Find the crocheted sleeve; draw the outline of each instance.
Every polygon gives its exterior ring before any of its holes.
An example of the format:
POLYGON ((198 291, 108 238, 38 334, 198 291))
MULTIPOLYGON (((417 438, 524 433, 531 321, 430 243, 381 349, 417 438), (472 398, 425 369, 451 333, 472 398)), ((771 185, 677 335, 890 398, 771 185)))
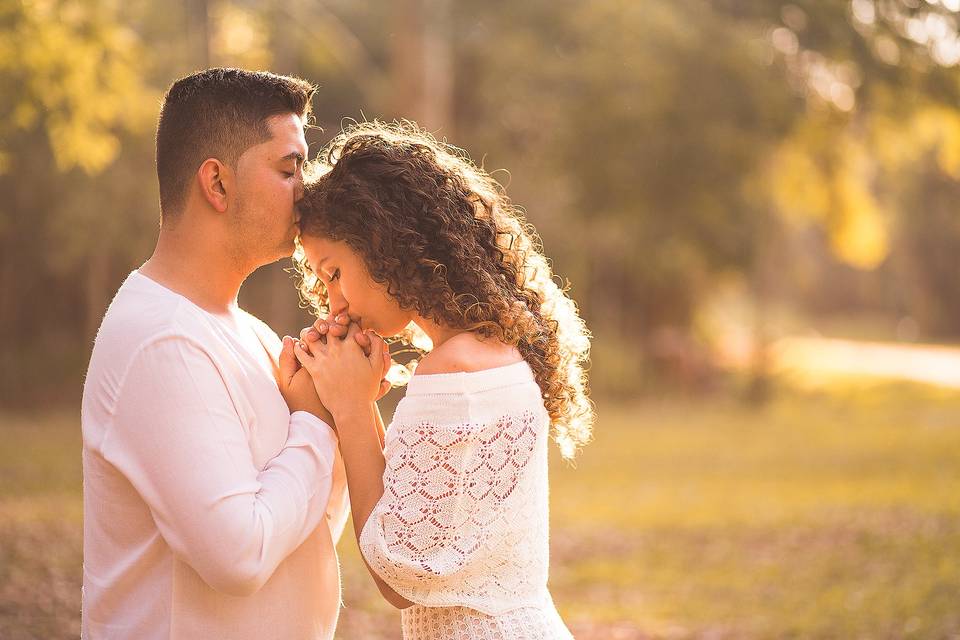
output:
POLYGON ((360 547, 367 562, 394 590, 413 602, 429 606, 466 605, 491 614, 522 605, 526 599, 535 597, 536 585, 544 581, 539 550, 547 534, 538 523, 546 519, 538 512, 546 497, 538 494, 546 491, 545 451, 541 445, 548 432, 541 411, 506 408, 503 412, 475 411, 468 396, 455 395, 404 399, 387 434, 385 452, 384 494, 362 529, 360 547))

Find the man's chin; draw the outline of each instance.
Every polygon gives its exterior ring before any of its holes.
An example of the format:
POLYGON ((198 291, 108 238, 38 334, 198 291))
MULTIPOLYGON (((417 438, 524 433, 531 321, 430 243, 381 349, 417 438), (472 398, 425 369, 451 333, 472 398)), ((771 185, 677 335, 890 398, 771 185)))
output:
POLYGON ((297 236, 293 236, 284 241, 279 248, 279 255, 278 259, 280 259, 292 257, 295 251, 295 237, 297 236))
POLYGON ((260 265, 264 266, 275 263, 279 261, 290 259, 294 252, 294 247, 292 243, 288 245, 284 243, 276 248, 271 254, 264 254, 260 265))

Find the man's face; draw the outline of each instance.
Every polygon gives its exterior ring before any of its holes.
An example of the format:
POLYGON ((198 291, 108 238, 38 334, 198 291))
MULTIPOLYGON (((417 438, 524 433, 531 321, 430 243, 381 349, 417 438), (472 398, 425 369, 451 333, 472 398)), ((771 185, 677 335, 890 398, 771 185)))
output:
POLYGON ((293 203, 302 196, 303 164, 307 151, 302 120, 292 113, 271 117, 267 122, 272 135, 271 139, 247 149, 238 159, 236 168, 237 194, 231 217, 233 248, 239 260, 261 265, 292 255, 297 230, 293 203))

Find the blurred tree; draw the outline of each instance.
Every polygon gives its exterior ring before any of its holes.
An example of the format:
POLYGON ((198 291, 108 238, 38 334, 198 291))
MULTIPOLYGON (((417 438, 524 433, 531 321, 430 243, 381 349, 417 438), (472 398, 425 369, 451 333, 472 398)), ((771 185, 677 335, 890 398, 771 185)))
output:
MULTIPOLYGON (((184 0, 186 20, 185 24, 190 53, 190 57, 194 62, 197 68, 206 68, 211 66, 212 55, 210 34, 211 30, 211 19, 210 2, 206 0, 184 0)), ((223 45, 229 47, 235 46, 231 39, 224 39, 223 45)), ((226 3, 219 3, 217 7, 222 7, 229 11, 230 5, 226 3)), ((250 44, 244 41, 238 44, 242 47, 250 44)))
POLYGON ((785 242, 783 223, 798 230, 811 226, 823 227, 835 256, 858 269, 875 270, 891 255, 891 232, 904 209, 895 197, 918 173, 903 158, 925 153, 934 143, 943 162, 959 153, 950 143, 929 135, 905 139, 894 131, 919 117, 930 131, 952 132, 956 126, 957 60, 956 12, 945 4, 862 0, 851 2, 710 2, 695 0, 656 5, 600 0, 588 3, 529 3, 461 9, 457 37, 461 50, 458 67, 467 71, 458 87, 459 127, 470 147, 485 150, 501 166, 518 167, 510 187, 521 202, 537 203, 530 213, 558 261, 585 292, 580 298, 597 333, 632 339, 646 354, 671 353, 682 359, 696 344, 677 336, 691 335, 694 313, 719 276, 732 271, 746 274, 758 307, 758 341, 762 343, 763 305, 783 287, 790 274, 770 272, 785 242))
POLYGON ((690 332, 697 305, 718 272, 748 269, 757 248, 757 231, 770 210, 767 202, 754 198, 745 181, 759 169, 799 115, 799 101, 788 89, 778 68, 762 63, 769 47, 751 24, 742 24, 700 2, 642 3, 602 0, 589 3, 505 3, 473 24, 465 65, 476 70, 460 87, 469 121, 458 126, 470 143, 516 171, 510 189, 520 202, 537 203, 530 211, 562 273, 571 277, 596 333, 622 343, 615 348, 633 361, 644 353, 673 362, 684 378, 695 377, 693 361, 705 362, 690 332))
MULTIPOLYGON (((117 22, 117 7, 111 3, 45 2, 4 2, 0 12, 0 191, 10 196, 2 200, 3 218, 0 235, 0 334, 29 337, 5 348, 3 370, 4 393, 16 394, 22 387, 20 365, 47 335, 43 314, 55 314, 54 323, 80 326, 90 338, 110 292, 109 265, 114 245, 118 244, 126 224, 116 224, 116 210, 104 206, 102 198, 117 186, 110 171, 121 156, 121 143, 129 135, 144 135, 151 124, 157 95, 145 85, 140 69, 141 50, 138 34, 117 22), (66 309, 57 302, 66 296, 66 309), (97 192, 96 202, 86 197, 97 192)), ((75 348, 68 350, 72 358, 80 351, 75 348)))
POLYGON ((402 0, 392 3, 393 23, 396 28, 391 35, 391 71, 393 79, 393 112, 414 120, 429 130, 453 137, 452 89, 453 83, 452 50, 454 35, 450 30, 450 0, 402 0))
MULTIPOLYGON (((307 132, 313 151, 338 130, 344 117, 412 117, 471 152, 527 211, 596 333, 596 386, 636 391, 636 375, 659 370, 687 384, 701 384, 711 369, 697 322, 698 309, 723 280, 744 281, 754 301, 757 342, 764 342, 770 303, 789 294, 818 312, 866 309, 912 316, 923 335, 958 336, 960 293, 952 286, 950 257, 960 251, 947 206, 960 172, 960 137, 957 14, 953 1, 885 0, 678 0, 667 4, 620 1, 405 0, 387 7, 349 1, 185 0, 167 5, 145 0, 0 0, 0 333, 16 338, 0 360, 1 401, 24 400, 51 357, 65 358, 71 396, 108 295, 149 252, 158 219, 152 135, 159 97, 172 80, 206 64, 264 67, 309 78, 321 85, 315 103, 318 128, 307 132)), ((302 322, 282 262, 255 274, 243 291, 242 302, 285 333, 302 322)))
POLYGON ((787 72, 787 80, 806 103, 806 112, 774 155, 767 176, 773 203, 796 225, 815 223, 826 229, 834 254, 846 263, 863 270, 877 270, 878 279, 890 271, 901 275, 893 280, 886 300, 887 309, 901 311, 906 303, 928 334, 943 337, 960 335, 955 313, 960 295, 940 275, 944 269, 942 255, 947 246, 958 249, 948 223, 931 232, 929 221, 942 206, 941 191, 960 178, 960 115, 955 107, 960 97, 958 8, 950 2, 932 2, 855 0, 843 3, 798 0, 790 3, 724 3, 740 18, 763 19, 770 23, 769 37, 787 72))

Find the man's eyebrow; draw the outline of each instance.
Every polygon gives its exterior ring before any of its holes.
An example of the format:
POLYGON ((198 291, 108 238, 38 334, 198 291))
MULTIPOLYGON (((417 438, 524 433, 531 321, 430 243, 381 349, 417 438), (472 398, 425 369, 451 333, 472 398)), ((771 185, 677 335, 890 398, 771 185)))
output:
POLYGON ((298 164, 302 163, 305 159, 304 155, 298 151, 294 151, 281 158, 281 161, 296 160, 298 164))

